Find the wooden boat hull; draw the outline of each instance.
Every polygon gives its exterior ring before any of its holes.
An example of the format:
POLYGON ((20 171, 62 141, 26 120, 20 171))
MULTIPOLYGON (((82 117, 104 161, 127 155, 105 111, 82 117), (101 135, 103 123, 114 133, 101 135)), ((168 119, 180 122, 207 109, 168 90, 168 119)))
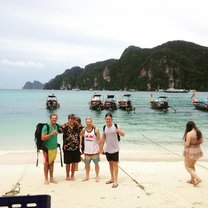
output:
POLYGON ((152 108, 155 109, 160 110, 167 111, 169 107, 168 104, 169 103, 161 103, 154 101, 152 102, 150 102, 152 108))
POLYGON ((109 110, 117 110, 117 107, 116 102, 110 101, 105 101, 104 105, 104 109, 109 110))
POLYGON ((119 109, 127 111, 131 111, 136 109, 132 106, 132 105, 130 101, 118 101, 119 109))
POLYGON ((196 109, 204 111, 208 111, 208 102, 194 102, 193 105, 194 105, 196 109))
POLYGON ((99 110, 99 111, 104 109, 104 106, 102 102, 100 101, 91 101, 90 104, 90 109, 95 110, 99 110))
POLYGON ((57 106, 46 105, 46 108, 51 111, 56 109, 60 107, 61 106, 55 105, 57 106))

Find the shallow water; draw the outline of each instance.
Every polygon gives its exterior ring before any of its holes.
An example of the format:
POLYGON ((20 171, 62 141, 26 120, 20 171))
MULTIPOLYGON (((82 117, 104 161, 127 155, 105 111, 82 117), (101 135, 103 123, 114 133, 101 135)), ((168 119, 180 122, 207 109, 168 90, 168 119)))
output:
MULTIPOLYGON (((131 92, 133 104, 137 110, 130 112, 126 112, 119 109, 112 112, 114 121, 125 131, 126 135, 121 142, 121 148, 125 151, 156 150, 160 148, 154 143, 149 140, 151 140, 163 146, 177 151, 181 151, 183 143, 182 139, 184 132, 186 122, 190 120, 194 120, 206 139, 208 131, 208 123, 207 121, 208 113, 195 109, 191 101, 191 93, 176 93, 146 92, 131 92), (155 110, 150 107, 149 101, 151 93, 156 97, 163 95, 168 96, 169 100, 169 105, 175 108, 176 112, 171 108, 166 112, 155 110)), ((67 114, 74 113, 84 121, 86 116, 90 115, 93 119, 93 121, 99 128, 101 133, 105 122, 104 117, 107 112, 106 110, 98 112, 89 109, 89 104, 93 91, 75 91, 19 90, 0 90, 0 126, 1 130, 0 139, 0 144, 1 150, 29 150, 35 148, 34 139, 34 133, 36 124, 40 122, 48 122, 50 113, 45 107, 46 98, 50 94, 55 94, 61 106, 56 112, 59 117, 58 123, 67 122, 67 114)), ((114 94, 118 99, 126 92, 116 91, 100 91, 101 95, 114 94)), ((208 92, 197 92, 197 97, 206 99, 208 96, 208 92)), ((62 141, 62 136, 60 135, 58 140, 62 141)), ((207 143, 202 146, 207 149, 207 143)))

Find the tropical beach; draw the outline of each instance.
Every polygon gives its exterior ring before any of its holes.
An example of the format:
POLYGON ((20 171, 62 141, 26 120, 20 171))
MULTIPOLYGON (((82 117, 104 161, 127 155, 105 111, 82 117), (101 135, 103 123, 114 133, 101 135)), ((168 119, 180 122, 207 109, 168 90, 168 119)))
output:
POLYGON ((196 208, 201 207, 207 207, 207 190, 208 186, 207 175, 207 155, 199 161, 200 166, 196 166, 197 171, 203 181, 195 187, 185 182, 189 179, 189 175, 185 170, 183 160, 177 156, 163 151, 152 152, 130 153, 121 152, 119 174, 119 185, 115 190, 111 186, 104 183, 109 179, 109 169, 105 156, 101 156, 100 169, 101 182, 95 182, 95 177, 94 166, 91 167, 90 180, 83 182, 82 180, 85 174, 84 163, 79 163, 79 169, 75 174, 76 181, 65 181, 65 168, 61 167, 58 156, 55 166, 55 176, 58 182, 57 184, 44 185, 42 154, 40 154, 38 167, 35 166, 36 160, 36 153, 28 151, 26 152, 21 151, 17 152, 7 152, 1 153, 0 164, 1 171, 0 178, 0 193, 2 195, 11 190, 12 186, 19 182, 20 192, 18 195, 32 195, 47 194, 51 196, 51 207, 57 207, 61 208, 70 206, 75 207, 128 207, 137 208, 142 207, 146 208, 155 207, 185 207, 192 207, 196 208))
MULTIPOLYGON (((51 208, 73 207, 78 208, 118 208, 208 208, 208 189, 208 122, 207 118, 208 106, 208 84, 207 80, 208 68, 208 31, 206 27, 208 1, 151 0, 145 1, 115 1, 107 0, 103 1, 89 0, 64 1, 50 0, 43 1, 11 0, 0 2, 1 27, 0 40, 0 163, 0 194, 3 201, 5 196, 31 196, 47 195, 51 200, 51 208), (81 160, 79 149, 84 146, 78 143, 85 141, 86 164, 80 162, 77 170, 70 175, 69 166, 81 160), (62 167, 62 161, 59 153, 63 153, 63 160, 68 165, 62 167), (76 158, 70 159, 71 151, 76 151, 76 158), (103 135, 104 149, 99 139, 99 135, 103 135), (74 132, 74 124, 79 121, 80 125, 74 132), (39 134, 35 136, 37 126, 41 126, 39 134), (92 162, 89 176, 89 163, 92 159, 95 165, 92 162), (57 145, 60 147, 55 159, 57 145), (106 155, 97 155, 104 150, 106 155), (117 169, 119 173, 117 182, 117 169)), ((13 208, 21 207, 17 204, 13 208)))
MULTIPOLYGON (((207 142, 207 116, 206 112, 202 112, 194 109, 191 102, 191 94, 181 95, 169 94, 169 103, 176 109, 176 113, 170 109, 166 112, 156 111, 149 106, 150 92, 136 92, 132 93, 133 99, 133 104, 136 108, 135 112, 127 112, 119 110, 112 112, 114 120, 124 130, 126 135, 120 142, 119 185, 116 189, 112 189, 110 185, 104 184, 110 177, 108 163, 104 155, 101 156, 100 169, 100 175, 101 179, 99 183, 95 183, 95 174, 93 164, 91 167, 90 180, 85 182, 82 181, 85 175, 84 163, 79 163, 79 170, 75 173, 76 181, 65 181, 65 167, 61 167, 59 153, 56 160, 54 175, 59 184, 54 184, 44 185, 43 166, 43 157, 41 152, 39 155, 39 166, 35 167, 37 156, 34 139, 34 135, 35 127, 38 122, 49 122, 50 111, 45 108, 45 102, 47 95, 52 93, 56 94, 61 105, 59 109, 55 111, 59 117, 58 123, 65 122, 68 114, 73 113, 79 116, 84 123, 86 116, 90 115, 102 134, 102 127, 105 122, 104 117, 106 110, 99 112, 90 110, 88 103, 90 99, 92 92, 88 91, 71 92, 65 91, 33 91, 11 90, 0 90, 2 101, 2 107, 0 113, 1 119, 0 124, 5 131, 2 134, 1 139, 0 166, 1 170, 0 177, 0 194, 3 195, 11 190, 15 184, 20 183, 20 192, 16 195, 32 195, 47 194, 51 196, 51 207, 66 207, 66 205, 77 207, 127 207, 207 207, 207 192, 208 184, 207 177, 208 167, 207 163, 208 159, 207 142), (182 138, 185 130, 185 125, 188 120, 194 120, 197 124, 202 132, 205 140, 202 146, 204 155, 198 162, 201 166, 196 166, 197 172, 202 180, 195 188, 190 184, 186 183, 190 176, 185 169, 182 155, 183 149, 183 142, 182 138), (15 108, 10 98, 16 98, 16 103, 15 108), (76 105, 76 100, 79 100, 79 105, 76 105)), ((197 93, 202 97, 208 96, 206 92, 197 93)), ((113 93, 118 97, 123 93, 115 91, 113 93)), ((62 145, 62 136, 60 133, 58 140, 62 145)), ((161 94, 158 92, 152 92, 156 95, 161 94)), ((99 92, 105 94, 109 92, 99 92)))

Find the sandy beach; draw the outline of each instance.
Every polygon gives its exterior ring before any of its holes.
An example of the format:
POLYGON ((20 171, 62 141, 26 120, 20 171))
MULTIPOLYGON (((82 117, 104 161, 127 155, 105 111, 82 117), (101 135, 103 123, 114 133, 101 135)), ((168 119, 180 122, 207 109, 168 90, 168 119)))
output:
POLYGON ((203 181, 195 188, 190 184, 186 183, 190 176, 184 168, 183 159, 167 152, 160 151, 153 153, 144 152, 131 154, 127 153, 120 153, 119 186, 113 189, 110 185, 104 184, 109 178, 109 167, 104 155, 101 156, 100 169, 100 182, 95 182, 94 164, 91 164, 90 180, 83 182, 82 180, 85 174, 84 163, 79 163, 79 169, 75 174, 76 181, 65 181, 65 167, 61 167, 58 155, 55 167, 55 176, 59 184, 54 184, 44 185, 42 157, 42 154, 39 155, 39 166, 35 167, 36 159, 36 152, 8 152, 1 153, 0 162, 0 194, 2 195, 11 190, 12 186, 18 181, 20 182, 20 193, 17 195, 28 195, 47 194, 51 195, 51 207, 55 208, 76 207, 94 207, 98 208, 115 207, 146 208, 158 207, 163 208, 171 207, 185 208, 189 207, 193 208, 204 207, 208 207, 208 181, 207 177, 208 173, 208 169, 204 167, 208 167, 206 154, 199 162, 203 167, 196 165, 197 172, 203 181))

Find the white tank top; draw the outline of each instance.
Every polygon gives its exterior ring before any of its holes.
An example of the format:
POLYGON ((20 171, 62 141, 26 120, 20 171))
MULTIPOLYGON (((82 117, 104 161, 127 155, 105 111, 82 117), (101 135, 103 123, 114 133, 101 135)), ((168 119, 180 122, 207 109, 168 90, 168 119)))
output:
POLYGON ((99 146, 97 140, 96 133, 95 135, 95 130, 93 127, 92 129, 89 133, 86 127, 85 129, 84 136, 84 154, 97 154, 99 151, 99 146))
MULTIPOLYGON (((115 153, 119 151, 119 147, 118 136, 117 136, 115 124, 113 123, 111 127, 107 127, 107 124, 105 128, 105 132, 102 132, 105 134, 106 140, 106 152, 111 153, 109 154, 115 153)), ((119 126, 118 127, 119 129, 119 126)))

